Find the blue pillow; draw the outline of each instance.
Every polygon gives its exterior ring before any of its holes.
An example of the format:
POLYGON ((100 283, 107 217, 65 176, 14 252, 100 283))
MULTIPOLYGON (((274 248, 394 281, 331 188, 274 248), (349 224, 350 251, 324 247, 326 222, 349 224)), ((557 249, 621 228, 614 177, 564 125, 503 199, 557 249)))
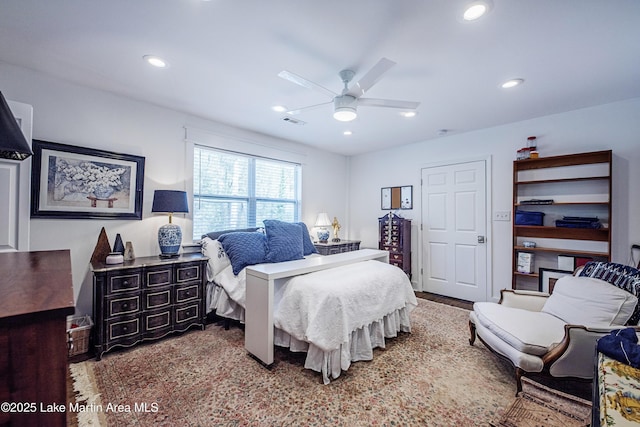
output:
POLYGON ((218 237, 218 240, 222 245, 231 263, 234 275, 237 275, 241 270, 247 266, 266 262, 266 258, 267 248, 265 235, 260 232, 232 232, 218 237))
POLYGON ((314 253, 318 253, 316 248, 311 239, 309 232, 305 223, 303 222, 296 223, 301 226, 302 230, 303 240, 303 255, 306 256, 314 253))
POLYGON ((303 234, 300 224, 294 223, 290 223, 277 220, 264 220, 267 243, 267 249, 266 260, 273 263, 300 259, 304 259, 303 234))

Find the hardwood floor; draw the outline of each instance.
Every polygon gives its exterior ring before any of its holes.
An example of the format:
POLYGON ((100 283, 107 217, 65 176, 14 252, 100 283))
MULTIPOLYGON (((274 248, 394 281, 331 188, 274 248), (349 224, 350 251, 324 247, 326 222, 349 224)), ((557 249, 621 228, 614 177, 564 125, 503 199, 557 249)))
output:
POLYGON ((425 299, 457 307, 465 309, 472 310, 473 308, 473 302, 459 299, 453 298, 431 293, 425 292, 415 292, 416 296, 419 298, 425 299))

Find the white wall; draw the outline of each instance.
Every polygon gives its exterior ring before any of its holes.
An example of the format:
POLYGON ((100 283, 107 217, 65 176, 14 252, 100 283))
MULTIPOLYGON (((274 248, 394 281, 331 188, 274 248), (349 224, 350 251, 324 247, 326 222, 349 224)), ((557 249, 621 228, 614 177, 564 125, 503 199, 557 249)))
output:
MULTIPOLYGON (((241 141, 244 147, 272 147, 286 151, 294 150, 303 161, 303 195, 302 220, 311 228, 318 212, 322 210, 336 216, 344 223, 343 236, 347 236, 348 231, 346 211, 348 162, 346 157, 316 150, 306 146, 272 138, 125 98, 75 85, 28 70, 0 62, 0 89, 7 99, 33 105, 33 138, 43 140, 142 156, 146 158, 142 221, 50 219, 31 219, 30 250, 71 249, 74 291, 77 313, 92 313, 92 278, 88 263, 96 244, 101 228, 105 227, 112 246, 118 232, 124 241, 131 241, 137 257, 158 255, 157 230, 165 221, 167 217, 150 214, 154 189, 188 189, 191 177, 190 162, 186 157, 188 144, 184 142, 184 126, 189 125, 241 141)), ((174 220, 183 227, 183 236, 192 236, 191 218, 177 215, 174 220)))
MULTIPOLYGON (((540 156, 549 156, 612 149, 614 158, 613 170, 612 261, 627 264, 631 243, 640 243, 640 199, 638 191, 640 174, 640 98, 549 116, 483 130, 434 139, 398 148, 355 156, 350 159, 350 223, 351 237, 361 239, 363 246, 376 247, 378 237, 377 218, 385 214, 380 208, 380 187, 414 185, 413 210, 398 211, 402 216, 412 219, 413 281, 416 288, 421 289, 419 249, 421 213, 421 192, 420 183, 421 169, 434 163, 491 157, 492 168, 491 211, 510 211, 512 206, 512 163, 518 149, 524 146, 528 136, 537 135, 540 156)), ((511 223, 492 221, 492 278, 488 279, 492 286, 492 296, 497 297, 500 289, 511 286, 511 223)))
MULTIPOLYGON (((158 254, 156 232, 166 218, 150 214, 153 191, 159 188, 187 189, 190 177, 183 126, 188 125, 240 140, 250 145, 252 141, 261 147, 269 146, 303 155, 303 200, 302 219, 311 227, 318 212, 323 211, 338 217, 342 225, 341 237, 363 240, 363 247, 377 247, 377 218, 386 213, 380 210, 380 187, 414 185, 414 209, 401 211, 404 216, 413 219, 413 280, 420 289, 418 246, 420 217, 420 169, 434 163, 492 157, 492 211, 511 210, 511 170, 515 152, 531 134, 538 136, 540 154, 544 156, 608 149, 614 151, 614 170, 613 261, 627 263, 630 243, 640 243, 640 200, 630 183, 640 183, 640 99, 633 100, 544 117, 499 127, 440 138, 398 148, 348 158, 238 129, 166 109, 74 85, 26 69, 0 63, 0 88, 6 98, 33 105, 33 138, 136 155, 146 156, 143 221, 87 220, 31 220, 31 250, 71 249, 74 289, 78 313, 91 312, 92 288, 89 261, 101 228, 105 227, 112 245, 117 232, 126 241, 132 241, 137 257, 158 254)), ((511 284, 511 225, 505 222, 493 222, 492 247, 493 295, 511 284)), ((176 216, 176 221, 183 227, 185 236, 191 236, 190 219, 176 216)))

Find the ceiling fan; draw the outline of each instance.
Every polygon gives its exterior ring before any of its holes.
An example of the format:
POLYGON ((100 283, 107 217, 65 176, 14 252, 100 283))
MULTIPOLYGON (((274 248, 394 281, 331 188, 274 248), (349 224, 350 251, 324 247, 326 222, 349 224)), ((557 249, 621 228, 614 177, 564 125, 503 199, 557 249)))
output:
POLYGON ((415 110, 421 104, 419 102, 370 98, 361 98, 373 85, 379 81, 383 74, 397 63, 386 58, 382 58, 357 82, 349 89, 349 84, 355 75, 353 70, 345 69, 338 73, 344 85, 342 92, 338 94, 320 85, 291 72, 285 70, 280 72, 278 76, 299 85, 319 92, 330 97, 330 101, 285 112, 289 115, 294 115, 332 103, 334 104, 333 118, 340 121, 353 121, 357 116, 357 106, 366 106, 394 108, 409 110, 415 110))

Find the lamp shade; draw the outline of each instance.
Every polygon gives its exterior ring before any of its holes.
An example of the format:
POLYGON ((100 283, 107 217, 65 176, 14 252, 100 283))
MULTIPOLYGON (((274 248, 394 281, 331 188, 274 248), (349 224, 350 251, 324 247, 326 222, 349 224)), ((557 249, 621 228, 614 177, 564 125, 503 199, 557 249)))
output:
POLYGON ((329 218, 328 213, 324 212, 318 214, 317 219, 315 223, 315 227, 327 227, 332 225, 331 221, 329 218))
POLYGON ((24 160, 33 154, 30 147, 25 138, 14 116, 1 92, 0 93, 0 158, 16 160, 24 160))
POLYGON ((177 213, 188 213, 188 205, 187 194, 185 191, 169 190, 155 190, 152 208, 152 212, 177 213))
POLYGON ((183 191, 169 190, 155 190, 152 208, 152 212, 158 212, 169 213, 169 222, 158 229, 158 242, 160 247, 161 253, 160 257, 167 258, 178 256, 181 244, 182 236, 182 232, 180 226, 171 222, 172 213, 188 213, 188 208, 187 193, 183 191))

